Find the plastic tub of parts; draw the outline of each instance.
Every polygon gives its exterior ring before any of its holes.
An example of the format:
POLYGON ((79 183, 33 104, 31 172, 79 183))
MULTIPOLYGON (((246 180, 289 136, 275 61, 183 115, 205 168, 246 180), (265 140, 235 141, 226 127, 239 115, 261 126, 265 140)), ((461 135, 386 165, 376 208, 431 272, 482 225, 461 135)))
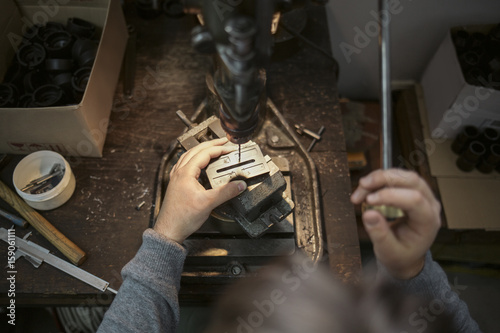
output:
POLYGON ((59 154, 51 151, 39 151, 29 155, 22 159, 16 167, 13 174, 13 181, 16 191, 27 204, 36 209, 41 210, 50 210, 59 207, 69 200, 75 189, 76 182, 70 166, 66 160, 59 154))

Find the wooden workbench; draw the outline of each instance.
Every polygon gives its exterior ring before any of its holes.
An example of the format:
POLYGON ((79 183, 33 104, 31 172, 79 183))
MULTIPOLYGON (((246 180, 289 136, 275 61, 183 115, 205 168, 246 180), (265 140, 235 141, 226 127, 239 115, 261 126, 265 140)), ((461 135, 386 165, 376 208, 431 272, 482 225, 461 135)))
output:
MULTIPOLYGON (((152 215, 156 176, 160 160, 171 142, 182 133, 184 126, 175 116, 175 111, 181 108, 189 117, 205 96, 205 75, 211 59, 191 49, 189 38, 195 20, 189 16, 178 19, 167 18, 163 15, 152 20, 144 20, 138 17, 133 7, 127 5, 125 12, 128 22, 137 28, 137 66, 134 95, 130 100, 123 96, 121 82, 117 88, 103 158, 69 158, 76 178, 77 187, 73 196, 65 205, 55 210, 42 213, 49 221, 87 253, 89 259, 80 267, 109 282, 112 288, 118 289, 121 283, 120 270, 133 257, 140 245, 142 232, 148 227, 152 215), (141 210, 134 209, 142 200, 146 203, 141 210)), ((330 267, 343 280, 354 281, 360 269, 360 255, 353 207, 349 201, 351 189, 337 92, 334 61, 304 45, 302 50, 282 62, 273 62, 268 71, 268 95, 278 107, 290 124, 303 123, 307 128, 317 131, 322 124, 326 127, 322 140, 316 145, 311 154, 319 171, 324 229, 330 267)), ((59 304, 104 305, 113 301, 110 293, 103 294, 47 265, 36 269, 22 258, 17 263, 16 304, 59 304)), ((321 6, 309 9, 309 23, 303 34, 325 49, 330 50, 325 11, 321 6)), ((48 249, 59 257, 64 257, 34 229, 32 241, 48 249)), ((9 182, 16 158, 2 173, 2 180, 9 182)), ((0 282, 2 305, 6 302, 7 281, 3 277, 0 282)), ((0 257, 6 263, 6 246, 0 246, 0 257)), ((304 137, 301 143, 307 147, 311 140, 304 137)), ((17 235, 22 236, 27 231, 17 228, 17 235)), ((10 227, 3 219, 0 226, 10 227)))

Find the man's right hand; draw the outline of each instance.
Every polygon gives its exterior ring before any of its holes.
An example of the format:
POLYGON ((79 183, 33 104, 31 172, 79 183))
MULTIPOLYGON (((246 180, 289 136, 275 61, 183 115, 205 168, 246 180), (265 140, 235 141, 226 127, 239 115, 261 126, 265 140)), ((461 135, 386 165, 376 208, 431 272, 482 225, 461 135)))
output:
POLYGON ((387 170, 376 170, 360 180, 359 186, 351 196, 351 201, 355 204, 359 204, 365 201, 371 205, 387 205, 401 208, 405 213, 405 220, 392 223, 388 223, 386 219, 378 212, 374 210, 365 211, 362 217, 365 228, 373 244, 376 257, 392 276, 399 279, 409 279, 415 277, 422 269, 425 262, 425 254, 430 248, 441 225, 440 213, 441 207, 426 182, 416 173, 399 169, 391 169, 387 170))

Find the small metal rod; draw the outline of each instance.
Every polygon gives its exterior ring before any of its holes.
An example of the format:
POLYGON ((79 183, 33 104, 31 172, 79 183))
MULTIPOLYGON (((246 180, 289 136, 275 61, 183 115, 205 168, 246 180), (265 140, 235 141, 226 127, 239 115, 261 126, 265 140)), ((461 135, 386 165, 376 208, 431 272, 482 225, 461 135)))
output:
POLYGON ((188 129, 192 129, 194 126, 194 125, 181 110, 177 110, 179 111, 176 111, 176 114, 184 124, 184 125, 188 127, 188 129))
POLYGON ((113 289, 108 286, 106 289, 107 290, 111 292, 116 295, 117 293, 117 291, 113 289))
MULTIPOLYGON (((313 139, 310 145, 307 150, 307 152, 311 152, 313 148, 317 141, 319 141, 319 139, 313 138, 313 139)), ((324 132, 325 128, 324 126, 321 126, 320 130, 318 132, 318 136, 321 138, 322 133, 324 132)))
POLYGON ((138 204, 135 208, 137 211, 140 211, 143 206, 144 206, 146 202, 144 201, 142 201, 142 202, 138 204))
POLYGON ((295 126, 297 132, 302 135, 303 134, 305 134, 317 140, 321 140, 321 136, 314 132, 304 127, 304 125, 300 124, 301 125, 297 124, 295 126))
POLYGON ((390 56, 390 19, 387 18, 384 23, 383 13, 388 13, 389 0, 379 0, 379 7, 380 43, 380 64, 381 86, 381 99, 382 121, 382 163, 383 169, 388 169, 392 167, 392 122, 391 87, 390 56))
MULTIPOLYGON (((197 124, 190 121, 186 115, 180 110, 176 111, 176 114, 184 124, 184 125, 188 127, 189 130, 193 129, 197 124)), ((196 135, 196 139, 200 142, 203 142, 211 140, 207 137, 206 133, 201 133, 201 132, 196 135)))

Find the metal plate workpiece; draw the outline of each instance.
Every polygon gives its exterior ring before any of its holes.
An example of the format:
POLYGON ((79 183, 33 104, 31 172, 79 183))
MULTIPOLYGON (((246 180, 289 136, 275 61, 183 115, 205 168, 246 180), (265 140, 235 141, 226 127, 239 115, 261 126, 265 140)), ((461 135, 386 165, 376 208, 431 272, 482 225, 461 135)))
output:
POLYGON ((206 169, 206 173, 209 181, 213 189, 224 185, 235 179, 250 179, 270 172, 266 159, 257 144, 251 140, 249 142, 241 146, 241 156, 238 150, 222 156, 210 163, 206 169))

